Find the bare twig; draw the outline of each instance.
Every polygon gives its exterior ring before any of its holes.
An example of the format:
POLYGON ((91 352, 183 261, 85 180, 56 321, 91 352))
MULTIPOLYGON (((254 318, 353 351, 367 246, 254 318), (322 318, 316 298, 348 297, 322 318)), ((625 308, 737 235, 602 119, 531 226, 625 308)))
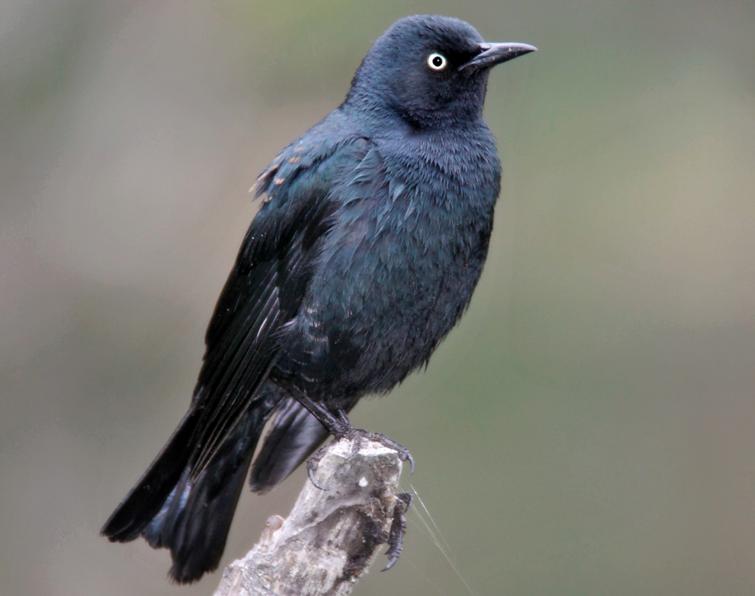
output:
POLYGON ((402 505, 397 496, 402 464, 396 451, 380 443, 362 438, 336 441, 325 450, 312 475, 312 482, 307 480, 287 520, 275 515, 271 517, 258 542, 246 556, 230 564, 225 570, 215 596, 280 596, 349 595, 357 581, 367 570, 380 546, 388 542, 396 505, 402 505))

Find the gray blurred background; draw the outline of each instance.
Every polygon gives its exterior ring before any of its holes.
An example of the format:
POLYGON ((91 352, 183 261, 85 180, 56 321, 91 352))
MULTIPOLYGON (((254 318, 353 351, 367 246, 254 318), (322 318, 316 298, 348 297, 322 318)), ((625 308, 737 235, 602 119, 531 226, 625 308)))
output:
MULTIPOLYGON (((411 448, 419 466, 412 480, 446 539, 458 576, 413 515, 403 561, 390 574, 370 573, 356 594, 595 595, 751 595, 755 589, 755 3, 740 1, 528 1, 346 2, 7 0, 0 4, 0 589, 2 595, 205 595, 213 592, 219 573, 192 587, 175 587, 165 579, 170 557, 139 542, 111 546, 97 535, 101 524, 160 448, 187 406, 201 357, 204 327, 255 207, 245 191, 275 152, 339 103, 368 44, 396 18, 421 11, 467 18, 489 39, 534 42, 542 51, 495 70, 485 111, 504 157, 504 182, 490 259, 469 313, 435 355, 426 374, 415 375, 389 397, 360 404, 354 422, 387 433, 411 448)), ((304 479, 300 472, 267 497, 243 496, 223 561, 239 557, 256 540, 268 515, 287 512, 304 479)))

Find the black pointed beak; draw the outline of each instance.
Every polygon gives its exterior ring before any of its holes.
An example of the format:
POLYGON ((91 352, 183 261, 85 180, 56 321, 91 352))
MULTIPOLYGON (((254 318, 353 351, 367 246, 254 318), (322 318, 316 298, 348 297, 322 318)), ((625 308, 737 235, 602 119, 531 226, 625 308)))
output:
POLYGON ((535 46, 523 43, 479 43, 480 52, 473 58, 461 66, 458 70, 472 72, 492 67, 537 50, 535 46))

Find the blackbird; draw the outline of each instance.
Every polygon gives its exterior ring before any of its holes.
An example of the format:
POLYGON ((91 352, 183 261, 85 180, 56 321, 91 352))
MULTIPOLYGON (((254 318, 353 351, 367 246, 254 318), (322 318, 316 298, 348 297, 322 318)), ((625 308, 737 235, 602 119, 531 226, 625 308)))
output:
MULTIPOLYGON (((218 566, 245 477, 251 466, 251 490, 263 493, 284 479, 332 434, 338 438, 354 432, 346 415, 364 395, 386 393, 413 371, 423 365, 466 310, 486 259, 502 172, 494 139, 482 116, 490 68, 537 49, 524 43, 486 43, 475 28, 462 20, 438 16, 413 16, 397 20, 373 45, 356 71, 344 102, 316 125, 281 151, 257 179, 255 195, 265 197, 246 234, 205 334, 206 351, 189 410, 151 466, 107 521, 101 532, 112 541, 130 541, 142 535, 151 546, 169 548, 172 558, 171 577, 178 582, 192 582, 218 566)), ((401 544, 391 544, 388 565, 395 563, 401 544)), ((408 460, 409 452, 392 442, 408 460)))

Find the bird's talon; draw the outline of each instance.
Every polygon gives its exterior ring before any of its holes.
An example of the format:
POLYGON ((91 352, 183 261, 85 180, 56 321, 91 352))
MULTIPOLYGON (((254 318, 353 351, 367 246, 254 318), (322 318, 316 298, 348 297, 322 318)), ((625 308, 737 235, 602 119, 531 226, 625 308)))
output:
POLYGON ((413 457, 410 452, 406 451, 404 454, 400 454, 400 458, 405 461, 409 464, 409 468, 410 474, 414 474, 415 470, 415 461, 413 457))

